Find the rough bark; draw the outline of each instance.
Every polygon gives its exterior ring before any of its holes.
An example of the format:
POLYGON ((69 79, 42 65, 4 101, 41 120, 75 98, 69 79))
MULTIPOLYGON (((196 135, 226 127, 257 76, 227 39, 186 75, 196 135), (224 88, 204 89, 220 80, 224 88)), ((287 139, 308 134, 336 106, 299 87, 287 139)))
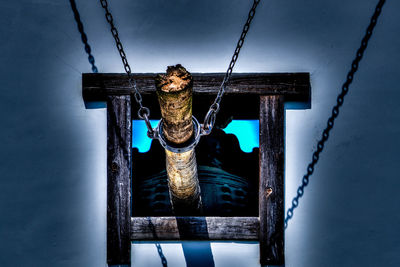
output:
POLYGON ((163 120, 163 124, 164 134, 167 140, 175 144, 181 144, 188 140, 193 135, 192 112, 192 101, 193 83, 191 74, 184 68, 180 65, 169 66, 166 75, 158 75, 156 78, 156 82, 157 94, 163 120))
MULTIPOLYGON (((158 100, 160 105, 161 114, 163 122, 163 132, 165 137, 171 144, 176 145, 183 144, 191 138, 193 134, 192 109, 192 101, 193 83, 191 74, 185 68, 180 65, 168 67, 166 75, 158 75, 155 80, 156 84, 158 100)), ((169 188, 173 210, 176 215, 195 215, 201 213, 201 205, 200 188, 197 173, 197 167, 195 153, 194 149, 181 153, 177 153, 166 150, 166 164, 169 188)))

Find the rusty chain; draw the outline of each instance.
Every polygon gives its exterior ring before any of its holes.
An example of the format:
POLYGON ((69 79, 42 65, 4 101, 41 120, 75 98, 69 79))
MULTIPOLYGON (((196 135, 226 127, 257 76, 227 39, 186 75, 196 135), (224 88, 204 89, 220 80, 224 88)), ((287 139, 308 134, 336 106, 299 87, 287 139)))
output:
POLYGON ((361 44, 356 53, 356 56, 352 62, 350 71, 348 72, 346 80, 342 86, 341 92, 338 96, 336 105, 333 107, 331 116, 328 119, 326 128, 323 130, 321 139, 318 142, 316 151, 313 153, 311 162, 308 164, 306 173, 303 177, 301 185, 298 188, 296 197, 293 198, 291 207, 287 211, 286 217, 284 221, 284 226, 286 230, 288 225, 288 221, 293 217, 293 213, 294 209, 298 207, 299 202, 299 198, 303 196, 304 192, 304 188, 308 185, 309 181, 309 177, 313 174, 315 165, 316 165, 319 159, 320 154, 323 150, 325 144, 329 137, 329 133, 333 128, 335 119, 339 116, 339 108, 344 104, 344 98, 348 92, 351 83, 357 70, 366 48, 367 48, 368 42, 372 34, 378 18, 381 12, 382 7, 386 0, 379 0, 379 1, 371 18, 365 34, 361 42, 361 44))

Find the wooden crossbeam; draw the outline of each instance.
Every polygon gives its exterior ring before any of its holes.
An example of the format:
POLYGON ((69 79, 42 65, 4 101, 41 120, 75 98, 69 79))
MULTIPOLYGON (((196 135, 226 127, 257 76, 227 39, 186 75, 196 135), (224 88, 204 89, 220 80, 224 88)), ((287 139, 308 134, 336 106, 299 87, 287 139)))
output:
POLYGON ((131 240, 217 240, 259 240, 259 217, 131 217, 131 240))
MULTIPOLYGON (((229 85, 226 89, 225 95, 239 94, 244 95, 284 95, 287 102, 288 101, 308 102, 310 98, 310 80, 309 73, 241 73, 232 75, 229 85)), ((129 85, 126 74, 121 74, 101 73, 97 74, 93 73, 87 73, 82 76, 83 97, 85 101, 105 101, 106 95, 128 95, 134 92, 129 85)), ((225 74, 223 73, 193 73, 193 87, 195 95, 211 95, 216 94, 225 74)), ((154 77, 158 74, 154 73, 132 75, 137 80, 137 86, 143 95, 155 93, 154 77)))

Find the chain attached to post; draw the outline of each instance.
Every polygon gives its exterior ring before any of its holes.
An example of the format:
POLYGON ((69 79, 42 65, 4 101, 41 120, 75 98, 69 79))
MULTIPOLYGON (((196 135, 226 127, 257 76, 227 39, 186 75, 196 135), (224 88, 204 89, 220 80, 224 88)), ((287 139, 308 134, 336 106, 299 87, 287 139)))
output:
POLYGON ((241 49, 252 21, 255 15, 256 9, 258 5, 261 0, 254 0, 253 4, 249 12, 247 20, 244 26, 233 55, 226 72, 217 95, 213 103, 210 107, 204 119, 204 122, 202 126, 201 134, 206 135, 210 134, 214 126, 216 120, 216 116, 220 109, 220 105, 225 89, 229 82, 234 67, 238 58, 241 49))
MULTIPOLYGON (((253 19, 258 5, 261 0, 254 0, 253 4, 249 12, 247 20, 244 26, 228 68, 222 82, 216 98, 211 106, 205 117, 204 122, 201 126, 200 135, 206 135, 210 134, 214 126, 217 114, 220 108, 220 103, 226 87, 229 82, 232 72, 237 60, 244 41, 253 19)), ((112 15, 109 10, 107 0, 100 0, 102 6, 106 12, 105 17, 111 28, 111 32, 113 36, 125 70, 128 76, 129 85, 134 91, 133 95, 136 101, 139 106, 138 115, 139 118, 144 120, 148 130, 147 135, 152 139, 160 139, 159 132, 155 129, 152 128, 149 120, 150 114, 150 110, 142 104, 142 97, 136 85, 136 81, 131 74, 131 69, 119 37, 118 31, 115 26, 112 15)))
POLYGON ((133 96, 136 102, 139 106, 138 113, 139 118, 145 121, 148 130, 147 135, 152 139, 156 139, 157 137, 154 130, 151 126, 150 121, 150 109, 142 105, 142 97, 136 85, 136 81, 133 77, 131 72, 131 68, 128 62, 125 51, 124 52, 123 46, 120 40, 118 31, 114 24, 113 17, 108 8, 108 4, 107 0, 100 0, 101 5, 104 9, 106 13, 105 14, 106 19, 109 24, 111 28, 111 32, 113 36, 125 70, 127 74, 130 87, 134 90, 133 96))

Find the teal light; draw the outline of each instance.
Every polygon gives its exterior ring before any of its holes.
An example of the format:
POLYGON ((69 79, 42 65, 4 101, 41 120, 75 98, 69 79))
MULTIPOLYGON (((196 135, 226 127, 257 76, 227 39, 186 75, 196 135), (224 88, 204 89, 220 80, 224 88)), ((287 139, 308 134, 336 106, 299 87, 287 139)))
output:
POLYGON ((248 153, 252 152, 253 148, 259 146, 259 120, 232 120, 224 130, 227 133, 234 134, 238 138, 241 150, 248 153))
MULTIPOLYGON (((132 147, 134 148, 138 148, 139 152, 143 153, 146 152, 150 149, 151 144, 151 140, 147 135, 147 128, 145 122, 142 120, 133 120, 132 123, 132 147)), ((152 128, 156 127, 159 121, 160 120, 150 120, 150 121, 152 128)))
MULTIPOLYGON (((227 133, 233 134, 237 137, 239 141, 240 147, 243 151, 248 153, 252 152, 253 148, 259 146, 259 120, 234 120, 223 130, 227 133)), ((144 120, 133 120, 132 123, 132 148, 138 148, 139 152, 143 153, 149 151, 151 143, 151 139, 147 135, 147 129, 144 120)), ((153 128, 158 124, 158 120, 149 120, 153 128)))

